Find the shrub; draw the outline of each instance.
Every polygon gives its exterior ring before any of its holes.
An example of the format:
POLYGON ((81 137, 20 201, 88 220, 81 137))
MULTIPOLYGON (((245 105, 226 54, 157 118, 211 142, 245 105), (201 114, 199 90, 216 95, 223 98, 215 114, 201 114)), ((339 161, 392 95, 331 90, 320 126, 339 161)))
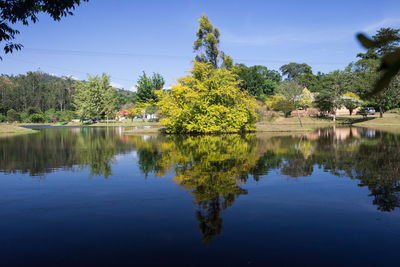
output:
POLYGON ((13 109, 11 109, 7 111, 7 121, 10 122, 14 122, 18 121, 17 122, 21 121, 21 118, 18 112, 13 109))
POLYGON ((273 95, 267 99, 265 103, 267 107, 268 110, 277 111, 281 111, 284 113, 285 117, 288 117, 293 110, 295 110, 294 104, 290 101, 285 98, 285 97, 278 95, 273 95))
POLYGON ((54 109, 50 109, 45 112, 45 121, 48 122, 55 122, 59 120, 58 116, 57 115, 55 110, 54 109))
POLYGON ((0 122, 5 122, 6 120, 6 116, 5 116, 2 114, 0 114, 0 122))
POLYGON ((41 114, 33 114, 29 116, 29 121, 33 123, 40 123, 45 122, 45 117, 41 114))
POLYGON ((20 117, 22 122, 29 122, 29 117, 27 113, 25 112, 20 112, 20 117))

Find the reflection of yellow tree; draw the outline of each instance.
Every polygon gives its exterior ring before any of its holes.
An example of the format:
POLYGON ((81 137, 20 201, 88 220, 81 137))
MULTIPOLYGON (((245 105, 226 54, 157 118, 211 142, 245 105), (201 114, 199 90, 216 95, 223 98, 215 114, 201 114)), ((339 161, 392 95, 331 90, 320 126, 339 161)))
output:
POLYGON ((204 243, 208 244, 214 236, 221 233, 222 227, 221 211, 232 205, 234 201, 239 195, 248 193, 241 186, 248 178, 249 171, 257 165, 257 161, 263 154, 259 149, 259 140, 252 134, 247 135, 197 136, 175 136, 159 137, 158 142, 144 140, 139 137, 131 137, 136 143, 139 155, 144 150, 161 152, 155 163, 151 161, 146 163, 153 164, 153 169, 158 176, 162 176, 167 172, 171 171, 175 172, 174 181, 193 195, 198 209, 195 216, 199 221, 204 243))
MULTIPOLYGON (((203 237, 203 241, 207 244, 216 235, 220 234, 222 230, 222 211, 233 204, 237 197, 248 192, 242 187, 251 174, 257 181, 259 176, 268 173, 269 169, 280 169, 281 173, 291 177, 300 177, 312 175, 315 164, 334 175, 360 179, 360 186, 367 186, 374 197, 374 203, 382 210, 389 211, 400 206, 400 197, 399 166, 400 155, 399 150, 400 138, 392 135, 383 135, 379 138, 361 138, 362 132, 357 135, 352 134, 345 138, 338 138, 339 134, 331 129, 318 131, 318 136, 311 134, 292 136, 283 136, 267 138, 257 138, 253 135, 191 136, 155 136, 145 139, 139 136, 132 137, 131 142, 138 150, 140 168, 144 173, 153 172, 159 176, 164 176, 166 172, 174 172, 174 181, 193 195, 197 209, 196 214, 203 237)), ((345 131, 341 129, 340 134, 345 131)))

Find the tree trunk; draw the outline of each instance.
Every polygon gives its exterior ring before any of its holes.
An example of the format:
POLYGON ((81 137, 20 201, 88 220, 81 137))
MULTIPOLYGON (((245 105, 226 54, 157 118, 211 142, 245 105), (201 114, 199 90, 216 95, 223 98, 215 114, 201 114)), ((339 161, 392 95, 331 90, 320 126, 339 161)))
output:
POLYGON ((333 122, 336 122, 336 109, 334 109, 333 116, 333 122))
POLYGON ((295 103, 295 107, 299 121, 302 128, 303 128, 303 126, 300 116, 299 112, 296 106, 296 105, 295 103))
POLYGON ((383 111, 381 105, 379 108, 380 116, 380 118, 383 118, 383 111))

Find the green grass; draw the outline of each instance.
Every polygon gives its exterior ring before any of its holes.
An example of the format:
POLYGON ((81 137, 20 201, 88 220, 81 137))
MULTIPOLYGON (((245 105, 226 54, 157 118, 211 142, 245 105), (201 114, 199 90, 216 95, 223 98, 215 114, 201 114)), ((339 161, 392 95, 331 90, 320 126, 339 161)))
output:
POLYGON ((303 127, 301 127, 299 121, 297 117, 290 117, 286 118, 280 117, 273 121, 266 121, 260 122, 256 124, 256 131, 259 132, 303 132, 312 131, 318 128, 328 127, 334 125, 332 121, 324 118, 304 117, 300 118, 302 119, 303 127))
POLYGON ((329 127, 334 125, 341 126, 353 126, 373 128, 394 132, 400 132, 400 115, 389 113, 385 113, 383 118, 379 118, 379 114, 365 118, 359 115, 345 116, 338 116, 336 119, 336 123, 333 122, 332 117, 302 117, 303 127, 301 127, 297 117, 292 117, 286 118, 280 117, 273 121, 264 121, 256 124, 256 131, 261 132, 303 132, 312 131, 319 128, 329 127))
MULTIPOLYGON (((297 117, 292 117, 286 118, 280 117, 272 121, 264 121, 256 123, 256 132, 309 132, 319 128, 329 127, 335 125, 331 117, 326 117, 322 118, 318 117, 302 117, 303 129, 300 125, 297 117)), ((388 131, 396 133, 400 133, 400 115, 395 113, 384 113, 384 117, 379 119, 379 114, 365 118, 359 115, 347 116, 338 116, 336 120, 336 125, 341 126, 351 125, 361 127, 374 128, 378 130, 388 131)), ((91 127, 108 126, 139 127, 135 129, 127 129, 123 132, 127 134, 148 133, 157 133, 162 129, 162 125, 158 122, 144 122, 140 120, 136 120, 132 121, 129 120, 120 122, 98 123, 90 125, 83 125, 80 123, 69 123, 65 126, 87 126, 91 127), (153 126, 149 129, 142 128, 144 126, 153 126)), ((20 134, 33 133, 36 131, 24 128, 18 126, 25 125, 45 125, 60 126, 60 123, 22 123, 16 124, 0 123, 0 136, 8 136, 20 134)))
POLYGON ((0 137, 14 136, 15 135, 24 134, 35 133, 36 131, 34 130, 21 127, 18 126, 18 124, 12 124, 4 123, 0 123, 0 137))
POLYGON ((354 124, 354 126, 370 128, 373 128, 378 130, 387 131, 395 133, 400 133, 400 115, 393 113, 383 113, 383 118, 375 117, 371 119, 357 123, 354 124))

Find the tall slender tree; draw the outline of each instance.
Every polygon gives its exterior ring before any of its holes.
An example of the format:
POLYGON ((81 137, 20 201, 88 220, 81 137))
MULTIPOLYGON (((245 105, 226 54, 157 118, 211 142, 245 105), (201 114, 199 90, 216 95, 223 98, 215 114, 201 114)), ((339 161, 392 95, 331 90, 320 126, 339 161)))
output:
POLYGON ((209 62, 216 68, 223 67, 221 68, 229 69, 233 66, 233 62, 232 58, 226 55, 226 54, 219 50, 220 37, 220 33, 218 28, 213 26, 206 15, 204 13, 199 20, 199 28, 196 34, 197 39, 195 40, 193 48, 196 53, 195 60, 201 62, 209 62), (220 61, 222 62, 220 67, 220 61))

